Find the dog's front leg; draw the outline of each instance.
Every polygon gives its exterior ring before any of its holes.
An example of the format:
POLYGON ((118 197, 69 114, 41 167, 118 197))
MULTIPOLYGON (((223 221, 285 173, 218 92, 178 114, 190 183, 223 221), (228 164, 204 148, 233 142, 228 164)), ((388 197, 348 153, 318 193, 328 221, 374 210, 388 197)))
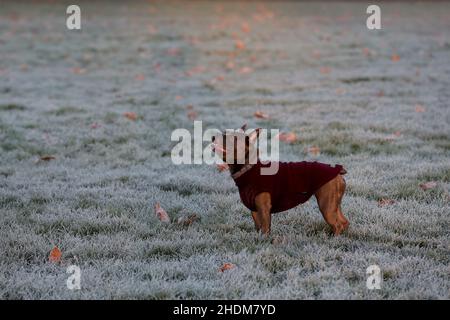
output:
POLYGON ((262 233, 266 235, 270 233, 271 225, 271 198, 270 193, 266 192, 265 192, 258 194, 255 198, 255 203, 257 210, 257 212, 256 212, 258 220, 260 223, 262 233))
POLYGON ((252 211, 252 217, 254 221, 256 231, 259 232, 261 228, 261 222, 257 211, 252 211))

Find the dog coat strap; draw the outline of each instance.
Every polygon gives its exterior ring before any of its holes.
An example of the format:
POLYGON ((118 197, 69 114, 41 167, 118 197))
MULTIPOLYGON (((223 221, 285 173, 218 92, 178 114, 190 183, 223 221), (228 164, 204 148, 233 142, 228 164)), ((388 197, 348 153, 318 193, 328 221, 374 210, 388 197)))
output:
POLYGON ((255 164, 248 164, 243 167, 237 172, 233 174, 232 173, 232 178, 235 179, 239 178, 241 176, 246 172, 250 170, 254 165, 255 164))

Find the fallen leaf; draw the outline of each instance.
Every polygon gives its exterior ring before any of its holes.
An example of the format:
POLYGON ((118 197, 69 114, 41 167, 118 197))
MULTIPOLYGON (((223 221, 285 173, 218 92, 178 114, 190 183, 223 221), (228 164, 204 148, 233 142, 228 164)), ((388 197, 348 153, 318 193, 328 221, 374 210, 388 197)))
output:
POLYGON ((157 217, 161 222, 168 223, 170 222, 170 220, 169 216, 165 210, 161 207, 159 202, 156 202, 155 207, 155 212, 157 217))
POLYGON ((239 50, 242 50, 246 48, 244 47, 246 47, 244 42, 243 41, 238 39, 238 40, 235 41, 235 48, 239 50))
POLYGON ((365 48, 362 49, 363 54, 366 56, 370 56, 371 54, 371 53, 370 49, 369 49, 365 47, 365 48))
POLYGON ((422 105, 418 104, 415 106, 415 112, 418 113, 422 113, 426 111, 424 107, 422 105))
POLYGON ((320 154, 320 148, 316 146, 311 146, 306 148, 306 152, 312 155, 316 156, 320 154))
POLYGON ((261 111, 256 111, 254 114, 255 117, 261 119, 269 119, 269 115, 261 111))
POLYGON ((248 23, 245 22, 241 24, 241 30, 245 33, 249 33, 250 31, 250 27, 248 23))
POLYGON ((206 70, 206 68, 202 66, 196 66, 185 72, 186 76, 190 77, 194 75, 204 73, 206 70))
POLYGON ((130 120, 134 121, 137 120, 137 114, 133 112, 125 112, 123 115, 130 120))
POLYGON ((244 74, 248 74, 252 72, 253 70, 252 68, 248 67, 242 67, 239 71, 239 73, 244 74))
POLYGON ((400 60, 400 56, 398 54, 394 54, 391 56, 391 60, 394 62, 398 62, 400 60))
POLYGON ((186 217, 180 217, 177 222, 180 224, 182 224, 184 226, 189 226, 196 221, 200 220, 200 219, 196 214, 192 214, 186 217))
POLYGON ((51 250, 48 260, 53 263, 57 263, 60 262, 62 254, 62 253, 58 247, 56 246, 51 250))
POLYGON ((145 80, 145 75, 141 74, 139 74, 135 76, 135 80, 140 81, 141 81, 145 80))
POLYGON ((198 112, 197 112, 193 110, 191 111, 189 111, 187 115, 190 120, 195 120, 198 116, 198 112))
POLYGON ((392 141, 398 139, 400 136, 401 138, 401 132, 399 131, 395 131, 394 133, 390 135, 385 138, 386 141, 392 141))
POLYGON ((100 124, 96 122, 92 123, 90 127, 92 128, 90 129, 96 129, 101 127, 101 124, 100 124))
POLYGON ((226 263, 222 265, 219 269, 220 272, 225 272, 223 271, 229 270, 235 268, 235 265, 231 263, 226 263))
POLYGON ((75 74, 82 74, 86 73, 86 69, 77 67, 75 67, 71 69, 71 72, 75 74))
POLYGON ((229 168, 227 164, 225 163, 221 164, 218 164, 217 167, 218 171, 221 172, 228 170, 229 170, 229 168))
POLYGON ((287 133, 279 133, 277 136, 277 138, 281 141, 289 143, 293 143, 293 142, 297 141, 297 137, 295 133, 291 132, 287 133))
POLYGON ((395 200, 392 199, 382 198, 378 200, 378 206, 381 207, 391 205, 395 203, 395 200))
POLYGON ((51 155, 43 155, 45 156, 41 156, 40 159, 42 161, 48 161, 56 159, 56 157, 51 155))
POLYGON ((167 49, 166 53, 168 54, 166 55, 172 56, 176 56, 180 53, 180 49, 178 48, 170 48, 168 49, 167 49))
POLYGON ((177 95, 175 98, 175 100, 179 100, 183 99, 183 96, 177 95))
POLYGON ((331 73, 331 68, 329 67, 321 67, 320 69, 320 73, 324 74, 328 74, 331 73))
POLYGON ((378 97, 383 97, 385 94, 383 90, 379 90, 376 95, 378 97))
POLYGON ((419 184, 420 188, 424 189, 422 190, 427 190, 435 188, 437 186, 437 182, 433 181, 429 181, 429 182, 419 184))
POLYGON ((230 70, 234 69, 235 65, 234 61, 229 60, 228 62, 227 60, 226 67, 229 71, 230 70))

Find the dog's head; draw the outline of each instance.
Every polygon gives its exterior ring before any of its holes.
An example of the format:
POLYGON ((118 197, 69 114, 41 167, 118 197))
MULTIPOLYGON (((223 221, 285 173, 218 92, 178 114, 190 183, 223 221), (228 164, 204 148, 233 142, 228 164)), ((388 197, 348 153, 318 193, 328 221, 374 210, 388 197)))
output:
POLYGON ((246 131, 247 124, 244 124, 240 129, 234 130, 227 130, 212 137, 212 147, 214 152, 226 163, 230 165, 237 164, 241 164, 256 163, 258 156, 258 151, 255 143, 260 133, 260 128, 253 130, 246 131))

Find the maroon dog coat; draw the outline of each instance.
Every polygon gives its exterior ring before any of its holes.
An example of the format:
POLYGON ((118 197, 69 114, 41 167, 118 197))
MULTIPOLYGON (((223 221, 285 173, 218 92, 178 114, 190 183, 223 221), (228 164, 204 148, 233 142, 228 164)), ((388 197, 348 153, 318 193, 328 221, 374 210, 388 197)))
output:
POLYGON ((272 213, 284 211, 292 208, 307 201, 320 187, 337 176, 344 168, 340 165, 333 166, 317 162, 279 162, 279 167, 278 172, 274 175, 261 175, 261 167, 269 167, 270 163, 263 164, 259 162, 257 164, 244 166, 241 170, 233 174, 232 176, 239 190, 240 197, 245 206, 252 211, 256 211, 255 201, 255 197, 262 192, 267 192, 271 194, 272 213))

